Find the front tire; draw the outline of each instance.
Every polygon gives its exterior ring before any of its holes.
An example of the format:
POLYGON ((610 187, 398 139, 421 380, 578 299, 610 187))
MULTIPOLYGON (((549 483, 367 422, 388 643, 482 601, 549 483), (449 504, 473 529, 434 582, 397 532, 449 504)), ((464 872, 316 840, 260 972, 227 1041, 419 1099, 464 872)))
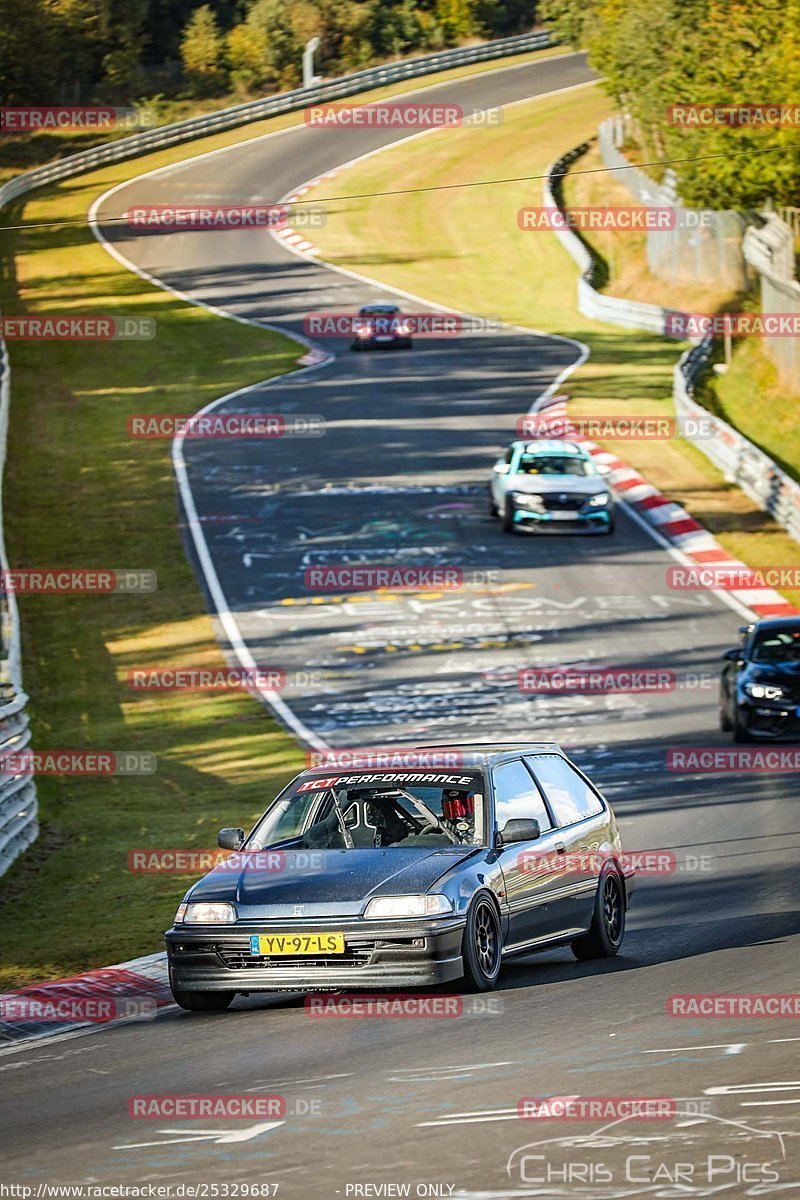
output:
POLYGON ((226 991, 187 991, 171 985, 171 989, 174 1000, 183 1010, 195 1012, 213 1012, 226 1010, 234 999, 235 993, 226 991))
POLYGON ((503 520, 503 528, 504 532, 511 534, 515 533, 514 512, 513 506, 509 500, 507 500, 504 507, 503 520))
POLYGON ((625 931, 625 897, 621 876, 612 868, 602 875, 598 887, 591 927, 586 934, 574 940, 571 944, 572 952, 579 961, 588 960, 615 956, 621 947, 625 931))
POLYGON ((502 946, 499 915, 495 904, 485 894, 475 899, 469 909, 462 944, 462 958, 465 974, 461 981, 461 990, 468 992, 487 992, 495 987, 500 970, 502 946))
POLYGON ((747 726, 741 719, 738 709, 734 703, 732 725, 733 739, 734 743, 741 744, 753 741, 752 736, 747 726))

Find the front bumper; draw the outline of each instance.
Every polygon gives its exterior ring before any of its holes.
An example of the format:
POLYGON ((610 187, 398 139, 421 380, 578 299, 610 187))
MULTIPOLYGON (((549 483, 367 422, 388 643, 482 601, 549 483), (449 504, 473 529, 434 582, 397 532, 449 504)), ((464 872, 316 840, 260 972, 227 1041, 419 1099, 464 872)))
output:
POLYGON ((395 922, 349 920, 288 926, 276 923, 243 922, 233 926, 175 926, 165 934, 170 977, 173 987, 189 991, 250 991, 355 989, 429 986, 459 978, 463 973, 461 950, 465 918, 447 918, 433 921, 395 922), (344 932, 345 952, 342 956, 255 957, 250 954, 250 937, 254 934, 344 932))
POLYGON ((513 518, 515 527, 538 533, 563 533, 567 532, 596 533, 605 533, 613 523, 613 508, 599 508, 591 512, 576 511, 571 513, 569 519, 556 516, 551 512, 542 512, 514 507, 513 518))
POLYGON ((800 736, 800 707, 789 701, 765 702, 747 698, 738 702, 739 721, 753 737, 765 740, 796 739, 800 736))
POLYGON ((407 349, 412 347, 412 339, 408 336, 392 336, 385 337, 355 338, 351 344, 351 348, 355 350, 368 349, 407 349))

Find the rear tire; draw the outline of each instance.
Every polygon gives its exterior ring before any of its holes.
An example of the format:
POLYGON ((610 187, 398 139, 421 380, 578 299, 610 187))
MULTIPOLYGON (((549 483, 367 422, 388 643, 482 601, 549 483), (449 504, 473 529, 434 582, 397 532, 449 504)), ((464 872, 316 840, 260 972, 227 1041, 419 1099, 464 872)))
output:
POLYGON ((500 972, 502 947, 499 914, 493 901, 485 894, 477 897, 470 906, 462 943, 462 958, 464 969, 464 976, 460 983, 460 990, 471 993, 491 991, 495 986, 500 972))
POLYGON ((621 947, 625 931, 625 896, 621 877, 615 869, 610 869, 602 875, 599 882, 591 926, 586 934, 572 941, 571 946, 573 953, 579 961, 615 956, 621 947))
POLYGON ((195 1012, 213 1012, 226 1010, 234 999, 235 993, 226 991, 188 991, 171 986, 172 995, 178 1006, 185 1010, 195 1012))

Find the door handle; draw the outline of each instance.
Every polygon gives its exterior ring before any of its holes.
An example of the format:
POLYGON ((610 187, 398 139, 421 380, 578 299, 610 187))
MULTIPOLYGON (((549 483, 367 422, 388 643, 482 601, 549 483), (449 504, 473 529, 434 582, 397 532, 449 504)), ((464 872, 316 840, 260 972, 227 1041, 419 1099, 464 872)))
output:
POLYGON ((553 845, 555 845, 555 850, 559 853, 565 853, 566 851, 565 844, 562 842, 557 842, 553 845))

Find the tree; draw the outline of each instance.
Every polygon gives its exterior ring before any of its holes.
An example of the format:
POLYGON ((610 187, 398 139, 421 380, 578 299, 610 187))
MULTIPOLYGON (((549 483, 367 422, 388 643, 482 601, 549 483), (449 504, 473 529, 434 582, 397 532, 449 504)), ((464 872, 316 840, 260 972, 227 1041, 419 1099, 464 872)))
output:
POLYGON ((224 43, 216 18, 209 4, 204 4, 193 13, 185 27, 180 46, 180 52, 185 74, 193 90, 199 94, 209 94, 220 88, 224 81, 223 61, 224 43))

